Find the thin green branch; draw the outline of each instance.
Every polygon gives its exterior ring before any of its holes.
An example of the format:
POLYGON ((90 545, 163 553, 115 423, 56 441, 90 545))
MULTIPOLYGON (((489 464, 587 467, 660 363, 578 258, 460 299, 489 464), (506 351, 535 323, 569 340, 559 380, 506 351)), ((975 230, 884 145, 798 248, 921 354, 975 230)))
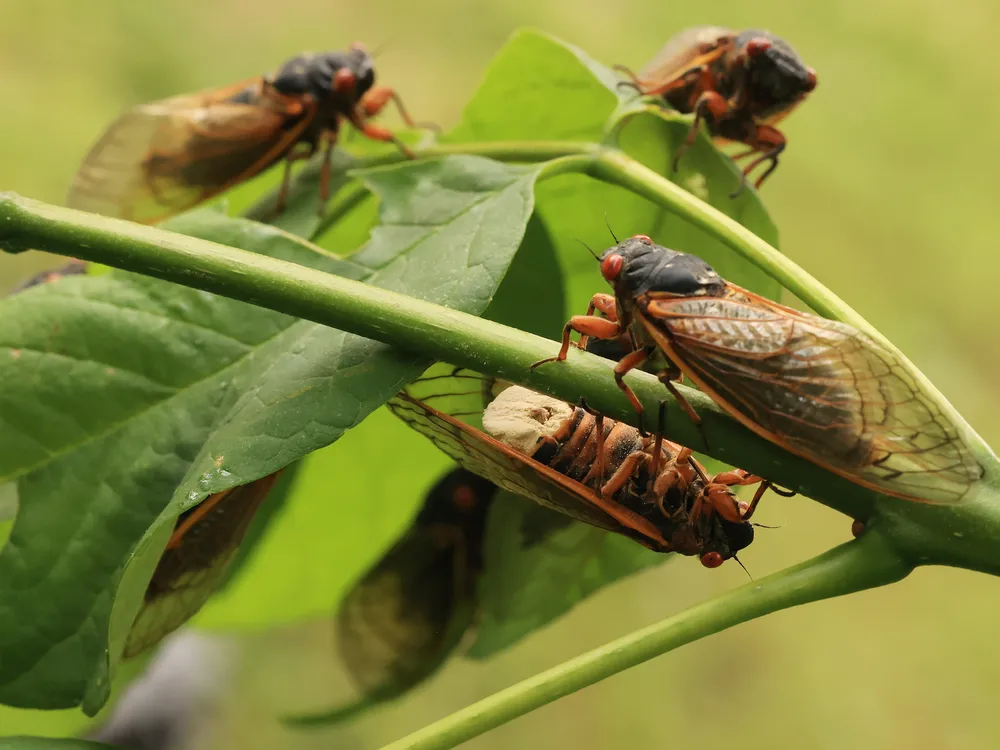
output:
MULTIPOLYGON (((574 403, 584 396, 597 411, 636 425, 637 417, 609 374, 610 362, 573 348, 567 361, 529 370, 532 363, 553 354, 554 342, 453 310, 276 259, 153 228, 92 215, 6 194, 0 196, 0 247, 11 252, 39 249, 142 273, 258 305, 388 343, 393 346, 520 383, 574 403)), ((697 390, 681 389, 703 422, 696 428, 653 376, 633 372, 628 380, 649 413, 655 413, 661 400, 668 401, 668 437, 787 486, 856 518, 870 518, 878 501, 883 517, 889 519, 898 548, 913 561, 945 563, 1000 574, 996 540, 1000 535, 1000 482, 989 481, 977 487, 978 498, 953 508, 887 499, 788 453, 736 423, 697 390)))
POLYGON ((440 750, 453 747, 551 702, 688 643, 775 611, 895 582, 905 577, 912 570, 900 561, 889 543, 873 529, 859 539, 837 547, 815 558, 737 589, 563 663, 465 708, 398 741, 385 746, 382 750, 440 750))

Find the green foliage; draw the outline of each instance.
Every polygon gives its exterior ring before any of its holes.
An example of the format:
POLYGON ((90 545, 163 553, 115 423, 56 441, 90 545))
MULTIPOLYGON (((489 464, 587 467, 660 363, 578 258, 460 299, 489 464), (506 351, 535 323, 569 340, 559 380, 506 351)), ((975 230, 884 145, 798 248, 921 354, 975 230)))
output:
POLYGON ((37 737, 9 737, 0 739, 0 750, 114 750, 114 746, 108 745, 103 743, 72 739, 57 739, 37 737))
MULTIPOLYGON (((212 628, 264 627, 330 613, 354 580, 391 544, 448 462, 431 445, 378 407, 430 364, 422 355, 247 304, 116 270, 106 275, 70 278, 0 301, 0 407, 0 481, 10 483, 0 501, 0 536, 15 500, 19 510, 0 560, 0 701, 24 707, 57 708, 81 705, 91 714, 106 702, 124 643, 178 515, 211 496, 295 464, 295 472, 257 518, 229 581, 196 620, 212 628)), ((686 119, 653 111, 619 95, 613 73, 575 48, 536 32, 522 32, 500 51, 454 132, 424 149, 429 157, 407 163, 383 146, 337 154, 333 199, 322 216, 317 211, 318 167, 312 163, 295 178, 287 211, 273 217, 273 174, 234 191, 255 222, 204 208, 169 222, 172 231, 300 264, 473 314, 556 340, 568 313, 582 312, 592 294, 602 288, 593 260, 580 243, 599 249, 611 243, 607 225, 620 236, 643 233, 704 258, 730 280, 771 298, 780 294, 778 283, 707 228, 619 186, 595 180, 573 156, 617 147, 774 245, 776 230, 754 190, 731 199, 739 171, 703 136, 672 171, 674 156, 690 125, 686 119), (523 142, 543 143, 550 155, 533 159, 523 142)), ((501 494, 489 519, 472 658, 485 659, 548 623, 603 586, 665 559, 627 540, 555 516, 501 494)), ((894 564, 885 580, 902 575, 894 564)))

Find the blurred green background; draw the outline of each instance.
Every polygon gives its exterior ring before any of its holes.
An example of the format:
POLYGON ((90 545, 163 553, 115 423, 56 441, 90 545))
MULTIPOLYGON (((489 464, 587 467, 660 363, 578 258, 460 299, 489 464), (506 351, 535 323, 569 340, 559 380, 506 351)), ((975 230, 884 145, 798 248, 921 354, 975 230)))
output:
MULTIPOLYGON (((782 249, 845 298, 910 356, 993 446, 1000 445, 999 409, 993 399, 1000 348, 996 346, 1000 226, 997 136, 1000 126, 1000 72, 989 61, 1000 19, 996 0, 941 2, 833 0, 817 4, 779 0, 668 3, 643 0, 372 1, 353 4, 315 0, 173 0, 167 4, 126 0, 4 0, 0 6, 0 188, 58 203, 82 156, 107 123, 130 104, 234 81, 264 72, 300 50, 338 48, 358 38, 378 49, 379 76, 400 90, 415 117, 452 125, 492 55, 516 27, 534 25, 582 47, 603 62, 641 66, 671 34, 695 23, 765 27, 787 38, 818 72, 819 88, 785 125, 791 146, 763 194, 781 233, 782 249)), ((891 588, 784 612, 699 642, 551 705, 468 744, 471 749, 567 746, 579 748, 648 747, 972 748, 995 746, 1000 724, 994 701, 1000 682, 1000 645, 994 642, 997 582, 966 571, 923 570, 891 588)), ((563 619, 486 665, 455 661, 418 693, 349 727, 304 734, 281 729, 278 713, 325 705, 348 692, 346 680, 330 654, 331 629, 326 621, 248 637, 238 687, 225 696, 218 715, 194 742, 194 748, 374 748, 524 677, 746 581, 738 566, 707 572, 687 558, 671 562, 594 596, 563 619)), ((743 560, 757 577, 847 539, 850 521, 801 498, 774 498, 759 519, 782 528, 762 532, 743 560)), ((0 257, 0 290, 51 260, 36 256, 0 257)))

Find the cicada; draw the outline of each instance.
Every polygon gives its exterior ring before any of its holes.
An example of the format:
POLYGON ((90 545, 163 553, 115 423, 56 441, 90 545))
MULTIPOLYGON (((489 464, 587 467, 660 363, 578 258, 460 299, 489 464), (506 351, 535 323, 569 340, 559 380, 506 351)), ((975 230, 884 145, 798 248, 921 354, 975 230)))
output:
POLYGON ((448 473, 431 489, 413 523, 384 556, 353 586, 344 599, 337 619, 338 643, 342 660, 360 690, 370 698, 388 698, 404 692, 429 676, 441 665, 471 625, 477 608, 476 587, 483 565, 483 540, 488 511, 497 488, 491 482, 461 468, 448 473))
POLYGON ((482 412, 482 430, 457 418, 461 413, 443 406, 450 394, 444 391, 419 397, 414 393, 419 381, 389 402, 391 412, 425 435, 463 467, 486 478, 502 488, 581 521, 628 537, 653 550, 697 556, 706 567, 716 567, 753 542, 753 528, 748 519, 769 483, 740 470, 724 472, 710 479, 688 449, 657 436, 642 435, 637 429, 521 387, 509 386, 494 397, 482 412), (760 484, 752 505, 741 502, 729 491, 731 486, 760 484))
POLYGON ((182 625, 198 611, 222 582, 256 513, 278 479, 280 472, 210 496, 201 503, 181 514, 145 593, 144 602, 134 621, 125 646, 124 657, 128 658, 146 651, 182 625))
POLYGON ((671 383, 685 375, 727 412, 757 434, 802 457, 862 486, 903 499, 940 503, 958 502, 983 473, 960 428, 933 396, 924 392, 910 366, 900 355, 854 327, 789 308, 725 281, 701 258, 655 245, 649 237, 639 234, 606 250, 600 257, 601 273, 613 288, 615 295, 595 294, 586 315, 573 317, 565 326, 561 350, 553 360, 566 359, 572 331, 603 339, 631 336, 632 350, 614 368, 617 382, 640 414, 644 408, 622 378, 630 369, 652 364, 659 377, 697 423, 698 417, 671 383))
POLYGON ((733 157, 737 160, 758 154, 744 169, 740 189, 752 171, 765 162, 771 163, 754 184, 757 189, 777 167, 779 156, 786 148, 786 138, 776 127, 817 85, 816 74, 784 40, 767 31, 753 29, 740 32, 718 26, 698 26, 675 35, 639 77, 623 66, 616 66, 630 77, 630 82, 641 94, 660 97, 671 107, 682 113, 694 113, 695 118, 686 140, 675 156, 674 169, 681 156, 693 143, 701 123, 705 122, 711 135, 719 142, 738 142, 748 145, 750 150, 733 157))
POLYGON ((134 108, 112 124, 88 154, 72 182, 66 204, 72 207, 147 224, 155 223, 194 206, 254 176, 283 159, 286 171, 275 209, 284 209, 293 161, 309 157, 322 146, 325 150, 320 176, 320 209, 329 197, 332 152, 342 123, 347 121, 370 139, 393 142, 409 156, 409 150, 391 131, 370 121, 392 99, 409 125, 414 124, 393 89, 376 85, 373 59, 360 43, 343 52, 307 53, 291 58, 273 74, 194 94, 177 96, 134 108))

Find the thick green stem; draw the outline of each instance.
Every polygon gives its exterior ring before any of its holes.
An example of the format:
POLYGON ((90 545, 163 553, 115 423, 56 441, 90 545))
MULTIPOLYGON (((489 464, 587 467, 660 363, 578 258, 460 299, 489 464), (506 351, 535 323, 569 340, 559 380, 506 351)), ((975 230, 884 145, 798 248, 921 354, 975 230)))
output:
MULTIPOLYGON (((530 370, 531 363, 554 354, 551 341, 446 308, 272 258, 153 228, 83 213, 5 194, 0 196, 0 247, 12 252, 37 248, 142 273, 262 306, 373 339, 438 360, 496 375, 575 403, 584 395, 592 407, 614 418, 637 425, 636 415, 610 376, 608 361, 573 348, 567 361, 530 370)), ((1000 485, 993 463, 973 498, 955 508, 887 499, 790 454, 739 425, 697 391, 682 388, 685 397, 703 419, 700 427, 695 427, 675 402, 669 401, 667 434, 673 439, 796 490, 856 518, 868 519, 877 504, 893 525, 896 546, 913 562, 951 564, 1000 574, 996 540, 1000 535, 1000 485)), ((629 375, 630 384, 651 415, 666 395, 659 381, 643 372, 629 375)), ((552 169, 570 169, 578 157, 569 157, 552 169)))
POLYGON ((562 697, 691 642, 775 611, 895 582, 906 576, 911 569, 901 562, 885 539, 873 530, 859 539, 840 546, 810 560, 742 587, 575 658, 482 700, 383 748, 387 750, 443 750, 457 745, 562 697))
MULTIPOLYGON (((608 361, 573 349, 567 363, 554 363, 531 371, 530 364, 551 355, 554 342, 450 309, 273 258, 153 228, 45 204, 9 195, 0 198, 0 246, 8 250, 40 249, 153 276, 255 304, 377 340, 459 366, 504 377, 576 403, 584 393, 593 407, 612 417, 636 423, 636 414, 608 374, 608 361)), ((873 494, 789 454, 750 432, 722 413, 702 394, 686 388, 683 394, 703 418, 702 429, 696 428, 674 403, 668 416, 669 437, 699 449, 709 440, 710 455, 809 493, 856 518, 870 515, 873 494)), ((629 381, 650 412, 655 414, 664 391, 655 377, 635 372, 629 381)))

